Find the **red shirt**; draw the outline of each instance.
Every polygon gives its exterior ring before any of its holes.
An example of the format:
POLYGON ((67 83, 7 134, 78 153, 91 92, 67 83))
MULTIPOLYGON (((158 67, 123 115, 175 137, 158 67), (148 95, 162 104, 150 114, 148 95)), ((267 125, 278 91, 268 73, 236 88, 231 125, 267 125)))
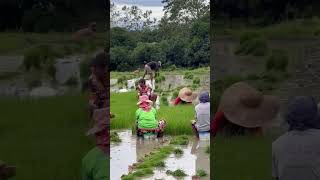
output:
POLYGON ((138 86, 138 89, 140 96, 144 95, 148 95, 150 94, 147 94, 151 92, 151 88, 147 86, 141 87, 142 86, 138 86))

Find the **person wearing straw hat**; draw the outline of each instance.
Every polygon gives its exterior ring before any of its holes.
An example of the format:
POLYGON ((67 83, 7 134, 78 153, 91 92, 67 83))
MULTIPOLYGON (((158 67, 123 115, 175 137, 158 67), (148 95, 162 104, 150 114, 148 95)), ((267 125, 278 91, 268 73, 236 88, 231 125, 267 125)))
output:
POLYGON ((109 166, 110 146, 109 129, 109 119, 107 115, 109 108, 99 109, 94 111, 93 115, 94 125, 86 134, 87 136, 91 135, 95 136, 96 143, 96 147, 95 147, 89 151, 82 161, 82 174, 83 180, 105 180, 109 179, 109 171, 106 170, 110 167, 109 166))
POLYGON ((0 160, 0 180, 6 180, 15 176, 16 172, 16 167, 12 166, 10 166, 6 163, 0 160))
POLYGON ((183 88, 179 91, 178 97, 174 100, 173 105, 175 105, 175 106, 182 103, 191 103, 197 98, 197 94, 193 92, 192 91, 190 88, 185 87, 183 88))
POLYGON ((216 136, 216 134, 222 130, 225 130, 228 126, 230 131, 231 135, 254 134, 262 134, 262 127, 269 124, 277 115, 280 107, 280 103, 277 97, 268 95, 264 95, 260 92, 256 90, 244 82, 239 82, 232 85, 226 89, 221 98, 217 113, 215 115, 211 124, 211 132, 212 136, 216 136))
POLYGON ((201 92, 199 98, 199 104, 195 106, 195 116, 196 120, 192 120, 192 127, 193 131, 198 139, 199 139, 199 132, 206 132, 210 131, 210 96, 208 92, 201 92))
POLYGON ((137 136, 141 136, 145 133, 156 133, 158 137, 162 137, 164 129, 166 124, 164 120, 157 121, 157 115, 156 117, 157 112, 155 108, 151 106, 153 105, 151 99, 150 101, 147 95, 144 95, 139 97, 139 102, 136 104, 140 107, 136 110, 135 117, 136 115, 137 127, 137 136))
POLYGON ((320 162, 319 158, 320 152, 320 126, 319 111, 315 99, 310 96, 299 96, 292 99, 289 103, 285 117, 284 117, 289 126, 288 132, 287 132, 272 143, 272 176, 279 180, 320 180, 320 162))

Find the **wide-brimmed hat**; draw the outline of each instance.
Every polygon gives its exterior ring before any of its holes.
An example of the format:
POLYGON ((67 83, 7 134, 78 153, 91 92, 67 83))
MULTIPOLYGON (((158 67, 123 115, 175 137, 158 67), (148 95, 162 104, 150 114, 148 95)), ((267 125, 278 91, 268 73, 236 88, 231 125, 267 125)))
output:
POLYGON ((150 98, 146 95, 143 95, 139 97, 139 101, 138 101, 137 105, 139 105, 144 102, 151 103, 152 103, 152 101, 148 99, 150 98))
POLYGON ((92 128, 91 129, 87 131, 86 135, 92 135, 96 133, 100 132, 107 129, 108 127, 108 114, 109 116, 108 108, 100 108, 102 109, 98 109, 94 110, 93 116, 94 124, 92 128))
POLYGON ((219 110, 223 112, 227 119, 231 122, 238 125, 249 128, 259 127, 267 125, 272 122, 273 119, 277 116, 280 106, 280 102, 278 98, 274 96, 266 95, 262 95, 262 93, 256 90, 247 84, 243 82, 239 82, 234 84, 227 89, 225 91, 222 96, 220 101, 219 110))
POLYGON ((193 92, 192 91, 192 90, 186 87, 182 88, 179 92, 178 97, 182 100, 186 102, 190 102, 194 101, 197 97, 197 94, 193 92))

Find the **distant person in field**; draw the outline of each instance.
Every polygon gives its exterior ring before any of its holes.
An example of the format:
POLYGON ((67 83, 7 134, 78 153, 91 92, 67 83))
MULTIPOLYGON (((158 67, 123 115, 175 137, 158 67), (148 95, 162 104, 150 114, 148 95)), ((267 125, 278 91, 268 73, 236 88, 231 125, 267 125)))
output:
POLYGON ((309 96, 299 96, 301 97, 296 97, 289 103, 285 119, 289 126, 289 130, 283 135, 273 142, 272 147, 272 174, 275 179, 280 180, 320 180, 320 126, 319 111, 315 99, 309 96))
POLYGON ((16 168, 14 166, 10 166, 6 163, 0 160, 0 180, 7 180, 14 177, 16 174, 16 168))
POLYGON ((87 132, 87 135, 94 135, 96 142, 96 146, 88 152, 82 161, 82 180, 107 180, 110 178, 108 169, 109 169, 110 146, 109 139, 109 130, 108 117, 107 115, 109 108, 105 108, 101 109, 95 111, 93 115, 94 122, 94 126, 87 132))
POLYGON ((84 28, 77 31, 72 35, 74 39, 78 39, 77 40, 85 38, 94 38, 97 30, 97 26, 96 22, 92 22, 90 23, 89 24, 87 28, 84 28))
MULTIPOLYGON (((161 67, 161 61, 155 62, 156 61, 152 61, 148 63, 144 62, 146 63, 144 67, 144 72, 143 79, 144 79, 146 75, 149 75, 149 79, 151 80, 152 86, 154 86, 154 82, 153 82, 156 76, 156 75, 159 71, 161 67)), ((153 87, 152 87, 153 89, 155 88, 153 87)))
POLYGON ((214 138, 217 133, 223 133, 226 135, 263 135, 262 127, 271 123, 273 119, 277 116, 280 106, 279 99, 274 96, 264 95, 247 84, 243 82, 239 82, 230 86, 222 95, 218 109, 210 125, 211 127, 211 134, 214 138))
POLYGON ((153 103, 154 106, 155 104, 155 102, 157 98, 157 95, 154 93, 152 93, 152 88, 147 85, 145 79, 140 79, 137 87, 138 93, 138 97, 142 96, 143 95, 147 95, 149 97, 149 101, 150 99, 153 103))
POLYGON ((174 106, 181 104, 191 104, 195 99, 196 101, 197 95, 198 97, 197 93, 191 92, 193 91, 189 88, 185 87, 183 88, 179 91, 178 98, 177 96, 173 103, 174 106))
POLYGON ((144 133, 152 132, 157 134, 157 137, 161 137, 163 136, 163 132, 166 124, 164 120, 157 121, 157 113, 156 109, 152 106, 152 101, 150 100, 149 99, 147 95, 143 95, 139 97, 139 102, 136 104, 140 107, 136 110, 135 117, 136 115, 137 129, 137 135, 142 137, 144 133))
POLYGON ((199 139, 199 133, 204 132, 210 132, 210 97, 208 92, 202 92, 199 97, 199 104, 195 106, 195 120, 192 120, 192 127, 193 131, 198 139, 199 139))

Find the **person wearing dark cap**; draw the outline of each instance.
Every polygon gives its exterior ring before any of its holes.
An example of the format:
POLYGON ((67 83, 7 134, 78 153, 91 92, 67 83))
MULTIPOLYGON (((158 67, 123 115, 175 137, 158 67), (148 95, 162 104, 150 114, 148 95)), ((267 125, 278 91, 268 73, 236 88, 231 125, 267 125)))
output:
POLYGON ((94 125, 87 133, 86 135, 94 135, 96 142, 96 147, 89 151, 82 161, 82 174, 83 180, 109 180, 109 164, 108 166, 109 161, 110 151, 109 134, 108 129, 109 131, 109 123, 107 114, 109 108, 104 108, 102 109, 95 110, 93 115, 94 125))
POLYGON ((194 120, 190 123, 192 123, 192 128, 198 140, 199 138, 199 132, 206 132, 210 131, 210 97, 208 92, 201 92, 199 98, 200 103, 195 107, 195 116, 196 120, 194 120))
POLYGON ((320 180, 320 128, 319 113, 316 101, 313 97, 307 96, 297 96, 289 103, 285 118, 286 122, 289 124, 289 128, 287 132, 272 143, 272 176, 278 180, 320 180))

